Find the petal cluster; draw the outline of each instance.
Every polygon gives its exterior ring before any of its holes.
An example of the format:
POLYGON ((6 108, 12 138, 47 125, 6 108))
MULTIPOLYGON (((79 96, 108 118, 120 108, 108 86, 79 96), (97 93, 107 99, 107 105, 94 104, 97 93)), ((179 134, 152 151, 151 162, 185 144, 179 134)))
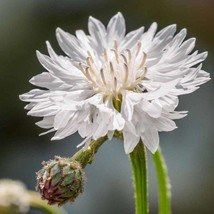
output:
POLYGON ((30 205, 30 198, 27 190, 25 186, 22 182, 14 180, 6 179, 1 179, 0 182, 0 209, 1 213, 20 213, 25 214, 23 213, 28 213, 30 205))
POLYGON ((29 82, 40 87, 20 96, 22 100, 30 103, 25 107, 30 115, 44 118, 37 125, 49 131, 44 133, 55 131, 54 140, 62 139, 78 131, 81 137, 85 138, 81 145, 88 145, 91 140, 95 140, 107 134, 110 139, 116 130, 123 132, 125 153, 131 153, 141 138, 149 150, 153 153, 157 150, 159 143, 159 131, 172 131, 177 127, 173 119, 180 119, 186 115, 185 111, 179 112, 175 110, 178 104, 178 96, 190 93, 198 89, 200 85, 210 80, 209 74, 202 70, 202 62, 207 58, 207 52, 200 53, 193 51, 195 44, 195 39, 191 38, 184 41, 186 36, 186 28, 176 34, 176 25, 169 25, 157 33, 157 24, 153 23, 146 32, 143 27, 126 34, 125 20, 120 12, 113 16, 106 27, 97 19, 89 17, 88 26, 89 36, 83 30, 77 30, 74 36, 58 28, 56 32, 57 41, 67 56, 57 55, 47 41, 48 56, 37 51, 38 59, 46 71, 32 78, 29 82), (119 104, 119 108, 115 105, 115 101, 119 104))

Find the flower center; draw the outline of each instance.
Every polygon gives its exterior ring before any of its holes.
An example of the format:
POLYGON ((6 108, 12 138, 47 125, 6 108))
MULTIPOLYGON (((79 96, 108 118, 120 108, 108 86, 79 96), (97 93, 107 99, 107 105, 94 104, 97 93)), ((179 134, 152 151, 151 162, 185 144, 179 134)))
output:
POLYGON ((145 64, 147 56, 145 52, 142 52, 141 47, 140 41, 136 46, 136 47, 131 50, 130 49, 120 50, 119 51, 117 43, 115 40, 113 49, 103 49, 103 50, 99 57, 98 54, 89 52, 85 62, 79 63, 80 69, 87 79, 92 85, 93 89, 97 92, 103 93, 107 96, 113 95, 117 97, 119 93, 120 95, 122 90, 135 90, 139 84, 141 84, 146 74, 147 70, 145 64))

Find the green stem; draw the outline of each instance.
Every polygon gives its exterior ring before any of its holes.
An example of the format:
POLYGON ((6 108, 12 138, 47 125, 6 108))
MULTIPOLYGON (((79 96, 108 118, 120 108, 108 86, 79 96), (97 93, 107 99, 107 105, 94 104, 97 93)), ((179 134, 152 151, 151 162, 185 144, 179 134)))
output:
POLYGON ((79 162, 81 164, 82 168, 86 168, 85 167, 87 164, 92 162, 94 157, 94 156, 98 150, 101 145, 107 140, 107 136, 103 136, 105 137, 102 137, 97 140, 95 140, 91 141, 89 148, 85 150, 83 148, 81 149, 71 157, 71 160, 75 160, 79 162))
POLYGON ((146 150, 141 140, 130 155, 130 160, 131 162, 134 179, 135 199, 135 214, 148 214, 148 189, 147 170, 147 165, 146 150))
POLYGON ((37 208, 44 211, 45 213, 50 214, 67 214, 67 213, 64 209, 60 208, 59 208, 56 206, 52 206, 48 205, 46 201, 44 201, 40 198, 39 194, 33 191, 29 191, 30 201, 30 206, 36 208, 37 208))
POLYGON ((158 181, 159 195, 159 214, 169 214, 171 213, 170 202, 170 184, 169 180, 166 166, 163 155, 162 155, 160 147, 153 156, 153 159, 156 171, 158 181))

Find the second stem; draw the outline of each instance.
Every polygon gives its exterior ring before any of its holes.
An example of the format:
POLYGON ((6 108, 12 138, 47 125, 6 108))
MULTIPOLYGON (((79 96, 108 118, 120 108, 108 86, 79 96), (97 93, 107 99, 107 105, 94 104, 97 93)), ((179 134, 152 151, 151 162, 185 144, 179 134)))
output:
POLYGON ((141 140, 130 155, 130 159, 133 173, 134 179, 135 199, 135 214, 148 214, 148 187, 147 168, 147 162, 146 151, 145 147, 142 142, 141 140))

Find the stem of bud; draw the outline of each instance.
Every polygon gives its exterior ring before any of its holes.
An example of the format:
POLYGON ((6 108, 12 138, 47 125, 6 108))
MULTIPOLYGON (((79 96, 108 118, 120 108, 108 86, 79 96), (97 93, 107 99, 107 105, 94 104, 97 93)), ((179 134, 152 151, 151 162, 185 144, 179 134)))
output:
POLYGON ((93 160, 94 156, 102 144, 107 140, 107 136, 103 136, 105 137, 102 137, 97 140, 92 140, 89 146, 86 150, 83 148, 81 149, 71 157, 71 160, 75 160, 75 161, 79 162, 79 164, 83 167, 81 168, 85 168, 88 163, 91 164, 93 160))
POLYGON ((33 191, 30 191, 28 192, 30 197, 29 198, 30 206, 36 208, 37 208, 43 211, 48 214, 67 214, 67 213, 64 209, 60 208, 59 208, 56 206, 51 206, 47 204, 44 200, 40 199, 40 198, 39 194, 33 191))

